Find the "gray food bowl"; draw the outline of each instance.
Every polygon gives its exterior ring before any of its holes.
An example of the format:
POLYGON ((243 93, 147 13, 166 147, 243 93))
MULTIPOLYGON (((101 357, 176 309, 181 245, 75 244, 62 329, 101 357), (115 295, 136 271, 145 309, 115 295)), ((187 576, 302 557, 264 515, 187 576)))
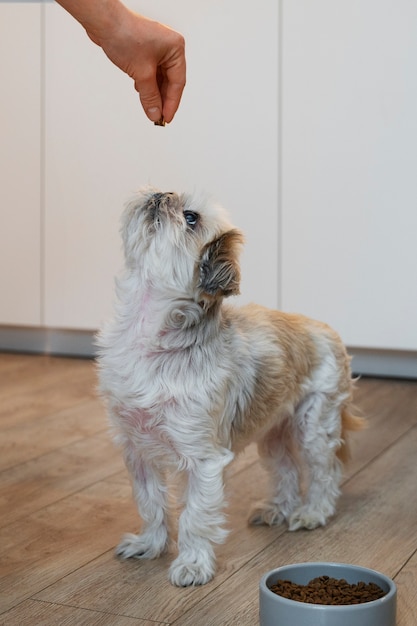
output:
POLYGON ((390 578, 374 570, 347 564, 323 562, 310 562, 283 566, 269 572, 263 576, 260 583, 259 598, 260 626, 396 626, 396 598, 397 592, 395 584, 390 578), (374 583, 380 586, 386 593, 382 598, 361 604, 343 605, 332 605, 312 604, 291 600, 278 595, 271 591, 270 587, 274 585, 278 579, 289 580, 293 583, 307 585, 310 580, 322 576, 327 576, 337 579, 344 579, 350 584, 361 582, 374 583))

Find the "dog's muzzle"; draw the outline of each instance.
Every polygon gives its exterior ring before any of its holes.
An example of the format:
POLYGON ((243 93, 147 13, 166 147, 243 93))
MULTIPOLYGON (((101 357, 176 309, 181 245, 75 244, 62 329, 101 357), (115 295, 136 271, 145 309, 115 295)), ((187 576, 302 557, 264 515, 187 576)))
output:
POLYGON ((175 215, 179 199, 176 193, 168 192, 156 192, 149 200, 145 209, 148 213, 150 222, 154 223, 160 219, 164 215, 168 216, 170 214, 175 215))

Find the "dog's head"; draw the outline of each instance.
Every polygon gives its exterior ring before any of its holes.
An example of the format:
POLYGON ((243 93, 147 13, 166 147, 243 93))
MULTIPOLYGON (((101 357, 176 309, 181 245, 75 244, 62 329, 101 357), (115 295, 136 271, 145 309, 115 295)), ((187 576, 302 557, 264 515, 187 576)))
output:
POLYGON ((223 297, 238 294, 240 280, 239 255, 243 241, 243 234, 233 227, 222 208, 211 201, 190 195, 170 192, 163 193, 152 189, 146 189, 139 192, 128 205, 123 216, 122 233, 126 263, 127 267, 140 273, 142 279, 152 283, 156 287, 168 290, 177 297, 190 298, 207 308, 223 297))

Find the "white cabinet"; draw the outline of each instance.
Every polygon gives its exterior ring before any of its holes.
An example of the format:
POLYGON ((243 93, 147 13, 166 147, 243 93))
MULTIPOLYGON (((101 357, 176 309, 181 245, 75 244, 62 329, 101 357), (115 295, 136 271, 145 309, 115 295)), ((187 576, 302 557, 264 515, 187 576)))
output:
POLYGON ((1 87, 0 106, 1 133, 0 150, 0 324, 40 325, 41 320, 41 228, 42 224, 41 203, 41 80, 41 4, 6 3, 0 3, 0 83, 1 87))
POLYGON ((58 327, 95 328, 110 311, 114 275, 120 267, 119 217, 124 203, 139 186, 150 184, 168 190, 202 190, 211 194, 228 208, 234 222, 245 231, 248 240, 243 261, 243 299, 261 301, 272 307, 277 307, 278 275, 277 231, 278 227, 277 171, 278 167, 278 9, 276 1, 262 0, 256 6, 239 0, 194 2, 190 0, 131 0, 130 6, 183 32, 187 40, 188 80, 181 107, 173 123, 165 128, 156 127, 144 116, 131 80, 107 60, 102 51, 91 43, 80 26, 57 5, 46 4, 45 104, 46 133, 45 244, 45 325, 58 327))
POLYGON ((351 0, 345 2, 298 0, 283 2, 282 81, 282 264, 281 306, 288 310, 298 310, 327 321, 339 330, 348 346, 417 351, 417 3, 406 0, 351 0))
POLYGON ((167 190, 204 190, 228 207, 233 221, 246 232, 241 302, 252 300, 274 307, 301 312, 331 323, 351 348, 408 351, 414 368, 417 348, 417 244, 417 4, 408 0, 353 0, 342 2, 331 0, 262 0, 255 5, 237 0, 175 0, 129 0, 130 7, 182 31, 187 41, 188 81, 181 106, 172 125, 157 128, 144 117, 132 81, 109 62, 102 51, 89 40, 81 26, 56 3, 0 3, 0 43, 2 92, 0 112, 4 121, 0 146, 1 178, 0 278, 1 282, 0 324, 83 330, 96 329, 111 310, 114 276, 122 264, 118 221, 124 203, 138 187, 148 183, 167 190))

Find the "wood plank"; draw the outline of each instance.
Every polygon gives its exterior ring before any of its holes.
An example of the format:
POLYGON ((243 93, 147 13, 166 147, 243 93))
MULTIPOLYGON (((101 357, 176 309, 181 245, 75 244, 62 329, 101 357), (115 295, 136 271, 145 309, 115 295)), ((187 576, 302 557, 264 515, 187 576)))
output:
POLYGON ((296 560, 344 560, 374 567, 396 577, 399 595, 399 626, 413 626, 416 622, 416 534, 415 471, 417 408, 417 382, 361 379, 355 397, 364 414, 369 416, 369 429, 354 436, 353 459, 346 470, 346 481, 336 517, 323 529, 290 533, 284 528, 248 528, 246 521, 249 509, 266 491, 265 476, 257 461, 256 446, 251 446, 228 467, 227 479, 229 539, 218 550, 218 571, 215 580, 200 589, 176 589, 167 580, 168 568, 176 550, 156 562, 120 561, 112 554, 122 532, 137 531, 140 524, 119 449, 115 448, 108 434, 104 409, 95 394, 96 377, 94 363, 82 360, 0 354, 0 462, 10 467, 0 473, 0 602, 0 612, 11 609, 0 617, 0 624, 30 623, 31 614, 48 606, 38 623, 99 624, 162 623, 254 626, 257 622, 257 589, 260 575, 276 565, 296 560))
POLYGON ((350 434, 349 438, 351 442, 352 456, 345 469, 345 476, 349 477, 353 475, 405 433, 411 427, 417 423, 417 383, 413 381, 374 379, 363 378, 356 384, 355 403, 359 409, 359 413, 367 419, 368 427, 365 431, 350 434))
POLYGON ((17 424, 48 415, 85 401, 96 397, 96 378, 94 362, 88 360, 64 359, 53 357, 27 357, 33 359, 31 366, 25 376, 14 378, 8 382, 2 377, 0 392, 0 430, 16 426, 17 424))
MULTIPOLYGON (((316 561, 333 561, 357 564, 379 570, 392 578, 414 551, 417 544, 417 504, 415 496, 415 486, 417 482, 417 467, 415 461, 417 445, 417 427, 414 427, 409 433, 373 462, 371 467, 365 469, 346 484, 338 515, 327 527, 313 531, 286 532, 247 563, 236 575, 232 576, 216 592, 209 595, 201 605, 180 620, 181 626, 189 626, 201 623, 208 623, 212 626, 247 624, 256 624, 258 617, 258 583, 263 574, 281 565, 290 563, 316 561)), ((405 610, 400 604, 398 609, 401 620, 405 610)), ((412 626, 413 622, 407 618, 403 626, 412 626)), ((397 584, 401 590, 401 579, 397 584)), ((400 597, 406 594, 405 588, 400 597)))
POLYGON ((0 528, 5 526, 69 496, 117 472, 123 471, 124 467, 120 453, 115 447, 107 435, 99 435, 94 437, 86 438, 0 473, 0 528))
POLYGON ((397 585, 398 595, 397 601, 399 610, 398 613, 397 626, 414 626, 417 622, 417 550, 412 557, 401 570, 395 579, 397 585))
POLYGON ((354 397, 354 401, 366 417, 371 417, 382 421, 393 415, 401 418, 396 421, 409 425, 415 424, 417 419, 417 381, 407 380, 394 380, 367 378, 363 378, 357 382, 354 397))
POLYGON ((229 481, 233 476, 237 474, 241 471, 247 469, 251 465, 258 463, 259 459, 257 448, 256 444, 252 443, 254 444, 249 445, 246 449, 236 456, 230 464, 226 467, 225 474, 226 481, 229 481))
POLYGON ((28 600, 0 616, 0 626, 21 626, 24 624, 40 624, 43 626, 79 626, 155 626, 162 623, 160 622, 136 619, 124 616, 116 616, 112 614, 80 609, 32 600, 28 600))
POLYGON ((41 415, 38 419, 25 422, 19 422, 15 425, 1 431, 0 458, 0 470, 10 468, 15 465, 29 461, 56 449, 61 448, 71 443, 104 431, 108 431, 108 424, 103 405, 99 399, 89 400, 51 414, 41 415))
POLYGON ((26 354, 16 353, 0 352, 0 370, 1 380, 5 379, 5 387, 7 387, 7 383, 18 375, 21 376, 21 373, 31 366, 31 358, 26 354))
MULTIPOLYGON (((232 529, 226 543, 217 550, 219 556, 217 574, 214 580, 203 587, 180 589, 172 586, 167 579, 169 565, 176 554, 172 553, 153 561, 145 561, 135 560, 123 561, 114 558, 112 553, 108 553, 89 563, 64 579, 58 581, 35 596, 39 599, 95 610, 111 610, 117 614, 146 619, 170 622, 178 618, 187 610, 202 601, 213 589, 217 589, 231 574, 239 570, 249 558, 253 557, 268 544, 285 531, 283 527, 272 529, 264 527, 249 527, 246 521, 251 500, 255 501, 265 490, 265 483, 262 470, 256 465, 235 475, 230 481, 228 493, 230 503, 228 527, 232 529), (245 551, 241 550, 241 545, 245 545, 245 551)), ((137 529, 136 523, 132 528, 126 527, 126 531, 137 529)), ((120 476, 115 481, 120 486, 120 476)))
POLYGON ((47 355, 26 355, 0 352, 0 370, 1 374, 0 389, 0 397, 2 398, 12 395, 19 391, 27 391, 43 385, 48 382, 47 377, 55 373, 67 376, 68 383, 71 384, 71 375, 79 371, 88 372, 90 376, 94 374, 94 361, 91 359, 79 359, 62 357, 58 357, 47 355))
MULTIPOLYGON (((247 561, 272 548, 280 537, 284 543, 295 543, 297 552, 300 540, 309 542, 316 537, 319 545, 321 536, 337 523, 339 519, 348 516, 347 527, 352 523, 351 500, 349 493, 342 496, 338 515, 326 529, 311 532, 287 533, 285 527, 271 529, 247 527, 246 520, 249 508, 265 491, 265 475, 259 466, 251 462, 248 467, 237 472, 230 480, 227 488, 229 503, 229 526, 233 529, 225 545, 218 549, 218 570, 215 580, 202 588, 177 590, 167 582, 167 572, 172 556, 167 556, 157 561, 149 562, 133 561, 123 562, 113 559, 110 554, 104 555, 66 578, 56 583, 36 596, 41 599, 97 610, 103 607, 101 598, 105 598, 105 607, 110 606, 119 614, 171 622, 180 619, 182 623, 184 613, 190 611, 190 623, 206 623, 197 621, 203 618, 206 608, 199 614, 200 603, 206 607, 210 597, 213 597, 213 605, 217 611, 219 597, 224 593, 230 605, 228 579, 233 578, 245 565, 247 561), (152 594, 152 589, 164 589, 161 595, 152 594)), ((251 624, 242 612, 249 610, 251 605, 239 600, 238 620, 229 623, 251 624)), ((256 586, 260 574, 258 566, 255 579, 249 583, 256 586)), ((367 430, 366 437, 376 436, 367 430)), ((114 480, 120 483, 120 474, 114 480)))
POLYGON ((116 539, 128 527, 135 527, 137 516, 132 508, 130 487, 103 481, 49 506, 14 523, 0 529, 1 560, 0 565, 0 612, 11 608, 34 593, 44 588, 114 547, 116 539))

